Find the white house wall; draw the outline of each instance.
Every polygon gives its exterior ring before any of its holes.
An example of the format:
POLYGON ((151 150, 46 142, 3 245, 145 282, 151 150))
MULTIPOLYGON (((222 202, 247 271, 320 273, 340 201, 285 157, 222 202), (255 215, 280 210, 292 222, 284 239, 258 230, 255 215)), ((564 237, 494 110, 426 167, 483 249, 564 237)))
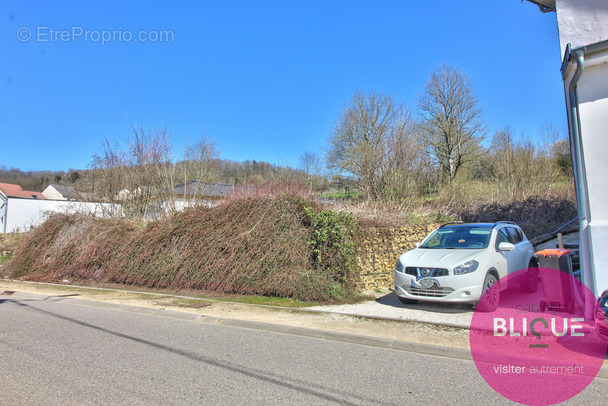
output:
POLYGON ((25 199, 9 198, 5 216, 0 224, 0 232, 23 232, 28 230, 43 223, 50 215, 58 213, 67 214, 79 213, 92 215, 100 217, 105 217, 120 216, 122 212, 121 206, 104 203, 77 202, 25 199))
POLYGON ((558 28, 562 55, 564 55, 568 42, 574 48, 585 45, 596 43, 604 40, 608 38, 608 0, 556 0, 558 28))
POLYGON ((219 200, 205 200, 201 199, 197 200, 192 199, 190 200, 180 199, 176 199, 172 202, 163 201, 162 207, 165 211, 165 213, 170 213, 173 209, 177 212, 181 212, 188 208, 195 207, 207 207, 209 208, 217 206, 220 202, 219 200))
POLYGON ((608 63, 593 65, 593 61, 589 61, 578 84, 579 111, 582 140, 582 149, 584 156, 586 169, 587 193, 589 201, 589 238, 596 284, 598 293, 608 288, 608 126, 608 63))
POLYGON ((608 63, 599 66, 587 67, 578 85, 579 105, 579 111, 581 126, 581 132, 583 136, 583 148, 586 164, 588 168, 587 175, 589 198, 589 205, 592 216, 592 221, 608 221, 608 93, 608 63))
MULTIPOLYGON (((580 233, 581 263, 587 285, 598 294, 608 288, 608 106, 608 53, 605 51, 585 56, 583 73, 577 85, 578 105, 578 115, 584 175, 582 179, 576 179, 583 188, 578 190, 579 194, 578 198, 589 201, 587 217, 580 219, 581 228, 580 233)), ((599 43, 608 40, 608 0, 556 0, 557 18, 561 52, 564 57, 568 44, 573 49, 599 43)), ((569 94, 569 86, 576 67, 576 60, 571 61, 564 83, 566 96, 569 94)), ((567 96, 568 111, 572 107, 567 96)), ((570 128, 574 124, 569 116, 570 128)))

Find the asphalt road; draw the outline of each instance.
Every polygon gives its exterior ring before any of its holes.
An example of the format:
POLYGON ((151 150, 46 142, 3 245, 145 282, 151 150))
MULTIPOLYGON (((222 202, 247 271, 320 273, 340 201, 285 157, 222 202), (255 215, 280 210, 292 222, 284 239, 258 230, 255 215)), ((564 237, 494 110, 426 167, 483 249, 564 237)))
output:
MULTIPOLYGON (((359 405, 493 405, 512 404, 493 391, 482 379, 471 361, 434 356, 274 332, 211 324, 171 317, 116 310, 110 307, 56 297, 20 293, 10 296, 0 295, 0 405, 140 405, 275 405, 309 405, 332 404, 359 405)), ((608 382, 597 378, 588 389, 572 400, 571 404, 604 404, 608 398, 608 382)))

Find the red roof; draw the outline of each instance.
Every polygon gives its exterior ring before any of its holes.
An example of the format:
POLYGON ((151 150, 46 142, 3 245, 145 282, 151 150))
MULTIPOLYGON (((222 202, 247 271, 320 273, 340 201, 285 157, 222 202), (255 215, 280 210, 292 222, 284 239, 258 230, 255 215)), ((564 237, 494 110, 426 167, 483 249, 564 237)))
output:
POLYGON ((42 193, 30 191, 23 190, 19 185, 3 183, 0 183, 0 192, 8 197, 21 198, 35 199, 46 200, 46 198, 42 193))

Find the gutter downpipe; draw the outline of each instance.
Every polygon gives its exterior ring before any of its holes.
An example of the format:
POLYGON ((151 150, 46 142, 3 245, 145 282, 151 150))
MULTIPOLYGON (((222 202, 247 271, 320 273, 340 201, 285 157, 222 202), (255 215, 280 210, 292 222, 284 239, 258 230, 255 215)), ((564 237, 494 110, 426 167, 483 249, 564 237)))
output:
POLYGON ((4 213, 0 217, 1 218, 3 218, 3 230, 2 232, 6 234, 8 216, 7 218, 8 206, 8 198, 4 199, 1 195, 0 199, 3 203, 0 207, 0 214, 2 211, 2 209, 4 209, 4 213))
MULTIPOLYGON (((582 281, 591 291, 595 293, 595 282, 593 266, 590 253, 591 248, 587 229, 589 222, 589 203, 586 191, 586 182, 580 125, 577 85, 584 72, 585 56, 585 47, 572 50, 568 43, 562 70, 562 77, 566 80, 567 66, 572 60, 576 58, 576 70, 568 86, 569 110, 569 130, 570 143, 573 148, 572 153, 576 186, 579 220, 579 241, 581 252, 582 281)), ((585 309, 585 319, 589 320, 593 319, 593 305, 592 298, 586 301, 580 295, 579 290, 575 289, 575 296, 580 306, 585 309)))

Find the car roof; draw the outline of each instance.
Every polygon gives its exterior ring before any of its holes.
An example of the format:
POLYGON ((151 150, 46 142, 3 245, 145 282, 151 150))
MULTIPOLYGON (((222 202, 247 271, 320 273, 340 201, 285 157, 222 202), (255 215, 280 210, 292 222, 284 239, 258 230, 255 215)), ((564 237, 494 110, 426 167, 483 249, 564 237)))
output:
POLYGON ((473 226, 478 227, 482 227, 493 228, 500 225, 506 225, 517 226, 514 222, 506 221, 498 221, 494 223, 481 223, 483 222, 475 223, 447 223, 440 226, 439 228, 448 227, 452 227, 456 228, 463 227, 469 227, 473 226))

